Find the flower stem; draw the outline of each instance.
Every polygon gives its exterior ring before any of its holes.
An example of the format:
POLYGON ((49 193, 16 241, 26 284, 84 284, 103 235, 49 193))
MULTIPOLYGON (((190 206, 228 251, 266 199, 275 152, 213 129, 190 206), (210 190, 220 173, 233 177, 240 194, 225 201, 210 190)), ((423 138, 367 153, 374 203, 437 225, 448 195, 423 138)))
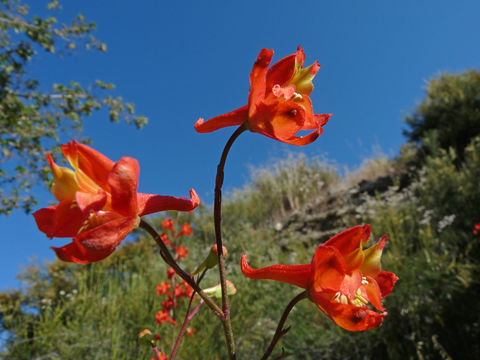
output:
POLYGON ((266 360, 271 354, 279 339, 289 331, 290 327, 284 329, 283 327, 286 321, 289 314, 293 308, 299 301, 308 297, 308 292, 304 291, 298 295, 293 299, 290 302, 285 309, 280 320, 273 338, 271 342, 261 360, 266 360))
POLYGON ((165 262, 173 268, 177 274, 189 284, 199 295, 205 302, 208 307, 213 310, 216 315, 220 317, 223 321, 224 316, 221 308, 206 294, 203 291, 197 284, 194 280, 193 277, 182 269, 173 258, 165 244, 163 242, 160 236, 152 226, 144 220, 142 218, 139 226, 148 232, 153 238, 157 244, 160 248, 160 253, 165 262))
POLYGON ((228 352, 230 360, 236 360, 235 346, 232 326, 231 325, 229 302, 227 291, 225 265, 223 253, 223 249, 221 227, 221 214, 222 188, 224 177, 224 168, 228 153, 233 143, 240 134, 247 130, 245 123, 243 125, 236 129, 227 142, 221 156, 220 162, 217 167, 216 181, 215 183, 214 216, 215 234, 216 240, 218 259, 220 281, 222 293, 222 307, 224 319, 222 322, 223 324, 228 352))
MULTIPOLYGON (((194 291, 191 296, 189 302, 186 313, 184 321, 182 325, 182 326, 170 355, 169 360, 174 360, 175 355, 185 330, 188 323, 194 316, 198 311, 200 307, 203 302, 203 300, 200 301, 200 302, 192 312, 190 312, 190 311, 194 297, 196 292, 194 291)), ((206 272, 206 268, 198 278, 199 279, 195 282, 199 285, 204 276, 206 272)))
POLYGON ((155 346, 157 345, 152 344, 152 349, 155 355, 155 360, 161 360, 160 354, 157 347, 155 346))
POLYGON ((189 321, 193 318, 200 308, 203 303, 203 300, 200 300, 199 304, 190 312, 194 294, 192 296, 189 303, 186 316, 182 325, 182 327, 176 341, 171 353, 169 360, 174 360, 174 358, 182 337, 186 329, 186 327, 189 321))

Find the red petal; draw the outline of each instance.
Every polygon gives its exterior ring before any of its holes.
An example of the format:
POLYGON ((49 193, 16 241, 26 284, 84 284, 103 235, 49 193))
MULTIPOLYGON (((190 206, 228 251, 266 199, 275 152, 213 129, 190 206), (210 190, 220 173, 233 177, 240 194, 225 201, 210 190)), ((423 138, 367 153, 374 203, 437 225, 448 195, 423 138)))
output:
POLYGON ((51 247, 56 253, 59 258, 64 261, 85 264, 98 261, 104 259, 114 251, 116 247, 114 247, 100 251, 89 250, 80 245, 75 242, 73 242, 62 247, 51 247))
POLYGON ((267 91, 270 91, 274 85, 278 84, 282 86, 289 82, 292 78, 295 72, 295 62, 296 54, 292 54, 279 60, 267 71, 266 78, 266 85, 267 91))
POLYGON ((142 216, 153 213, 161 211, 171 210, 184 211, 190 211, 194 209, 199 205, 200 201, 199 197, 193 189, 190 189, 190 195, 191 199, 185 198, 179 198, 170 196, 166 196, 149 194, 137 193, 137 199, 139 211, 139 215, 142 216))
POLYGON ((107 200, 107 195, 104 190, 99 190, 99 192, 95 194, 87 193, 81 191, 77 191, 75 195, 75 199, 77 204, 82 212, 88 213, 98 211, 102 209, 105 204, 107 200))
POLYGON ((365 307, 358 307, 353 305, 337 303, 330 301, 319 295, 314 295, 311 299, 315 302, 320 309, 338 325, 343 328, 350 331, 361 331, 378 327, 382 322, 387 313, 378 313, 365 307))
POLYGON ((248 104, 242 107, 233 111, 210 119, 205 122, 203 118, 198 119, 194 126, 195 130, 200 133, 205 133, 212 132, 219 129, 230 126, 237 126, 243 124, 247 120, 248 116, 248 104))
POLYGON ((307 95, 305 95, 300 99, 294 102, 304 107, 305 111, 305 118, 301 130, 306 130, 317 129, 321 127, 315 122, 312 105, 311 100, 307 95))
POLYGON ((246 255, 242 255, 241 262, 241 271, 246 277, 254 279, 265 279, 276 280, 292 284, 305 289, 307 288, 311 269, 310 264, 300 265, 275 265, 257 269, 251 268, 248 264, 246 255))
POLYGON ((307 122, 309 121, 306 121, 302 129, 303 130, 307 130, 318 129, 322 127, 327 123, 329 119, 332 114, 314 114, 313 117, 313 121, 307 122))
POLYGON ((314 119, 316 123, 318 123, 319 126, 322 127, 329 121, 329 118, 334 114, 314 114, 314 119))
POLYGON ((83 224, 88 218, 88 214, 82 212, 76 204, 68 200, 51 207, 43 208, 33 213, 35 220, 40 231, 44 232, 49 238, 58 237, 72 237, 76 235, 83 224))
POLYGON ((305 111, 303 107, 291 101, 285 102, 281 102, 276 100, 272 102, 259 104, 255 113, 248 121, 249 127, 251 131, 260 133, 277 140, 285 142, 295 136, 295 135, 303 126, 305 119, 305 111))
POLYGON ((311 263, 312 274, 310 280, 309 288, 311 292, 319 293, 327 291, 332 292, 338 292, 345 277, 345 263, 341 255, 336 248, 323 245, 320 245, 316 250, 311 263))
POLYGON ((345 295, 350 299, 353 300, 355 297, 357 291, 362 283, 362 275, 360 271, 358 270, 354 270, 350 275, 346 274, 341 284, 340 288, 340 292, 345 295))
POLYGON ((385 271, 381 271, 374 279, 378 285, 380 289, 382 298, 384 298, 391 293, 396 282, 399 278, 393 273, 385 271))
POLYGON ((347 256, 360 247, 360 244, 364 245, 368 241, 370 234, 371 229, 370 225, 367 224, 363 226, 356 226, 349 229, 345 230, 338 234, 333 237, 324 243, 324 245, 334 247, 344 256, 347 256))
POLYGON ((133 216, 138 214, 136 191, 138 187, 139 167, 137 160, 129 157, 123 157, 116 163, 108 177, 108 183, 111 189, 111 206, 114 211, 124 216, 133 216))
POLYGON ((265 98, 266 88, 266 79, 267 69, 270 63, 273 56, 273 50, 262 49, 259 54, 256 61, 253 66, 250 76, 250 88, 248 101, 249 109, 249 116, 252 116, 256 109, 256 106, 265 98))
POLYGON ((311 143, 317 139, 322 133, 323 132, 322 128, 317 130, 305 136, 301 137, 294 136, 293 138, 284 140, 276 139, 282 142, 287 143, 292 145, 301 146, 307 145, 311 143))
POLYGON ((296 65, 300 68, 302 68, 304 64, 305 58, 305 54, 303 49, 301 46, 297 46, 297 50, 295 55, 296 57, 296 65))
POLYGON ((134 229, 139 225, 139 217, 135 216, 136 217, 123 217, 108 222, 81 233, 75 237, 75 241, 78 241, 81 245, 90 250, 101 251, 109 249, 113 247, 114 248, 119 245, 122 240, 134 229))
POLYGON ((362 285, 362 290, 365 290, 366 299, 378 310, 380 311, 384 311, 385 310, 381 302, 381 291, 379 286, 376 281, 372 278, 367 276, 368 284, 362 285))
POLYGON ((65 156, 69 161, 73 168, 78 168, 77 167, 85 173, 92 180, 103 188, 107 190, 107 181, 108 175, 114 166, 114 162, 87 145, 79 144, 75 141, 74 142, 70 142, 66 145, 62 145, 62 150, 65 156))
POLYGON ((46 234, 49 238, 53 238, 55 235, 55 229, 54 225, 55 211, 58 205, 44 208, 38 210, 32 214, 40 231, 46 234))

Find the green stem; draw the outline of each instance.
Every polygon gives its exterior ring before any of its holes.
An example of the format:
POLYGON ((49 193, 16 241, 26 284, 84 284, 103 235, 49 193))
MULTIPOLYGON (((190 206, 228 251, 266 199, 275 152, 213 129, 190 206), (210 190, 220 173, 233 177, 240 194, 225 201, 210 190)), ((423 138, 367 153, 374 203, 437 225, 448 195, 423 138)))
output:
POLYGON ((160 253, 165 262, 173 268, 175 272, 191 286, 199 295, 205 302, 208 307, 213 310, 216 315, 220 317, 223 322, 223 313, 221 308, 206 294, 203 291, 197 284, 192 276, 186 272, 179 266, 170 253, 170 252, 166 246, 163 242, 160 236, 152 226, 148 223, 145 220, 141 219, 139 227, 140 227, 147 231, 153 238, 157 244, 160 248, 160 253))
POLYGON ((215 233, 217 248, 220 281, 222 293, 222 307, 224 319, 222 322, 223 324, 227 347, 230 360, 235 360, 236 358, 234 337, 231 323, 230 314, 229 301, 227 291, 225 265, 223 253, 223 249, 221 229, 221 216, 222 188, 224 177, 224 168, 228 153, 233 143, 240 134, 247 130, 246 124, 243 124, 234 132, 227 142, 221 156, 217 169, 215 188, 214 211, 214 215, 215 233))
POLYGON ((293 308, 299 301, 308 297, 308 292, 304 291, 291 300, 284 311, 280 320, 273 338, 269 346, 266 351, 261 360, 266 360, 271 354, 279 339, 289 331, 290 327, 284 329, 283 327, 286 321, 289 314, 293 308))

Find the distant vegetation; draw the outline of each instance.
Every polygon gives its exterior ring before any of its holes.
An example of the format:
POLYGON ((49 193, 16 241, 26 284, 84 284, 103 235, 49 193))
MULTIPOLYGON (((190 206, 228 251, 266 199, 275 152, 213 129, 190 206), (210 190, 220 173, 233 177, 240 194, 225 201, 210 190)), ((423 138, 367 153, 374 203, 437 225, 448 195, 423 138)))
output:
MULTIPOLYGON (((250 185, 233 193, 224 205, 225 242, 228 248, 228 278, 235 282, 238 292, 232 299, 232 313, 240 359, 254 359, 260 356, 270 340, 283 308, 300 290, 285 283, 252 281, 243 277, 238 265, 241 254, 247 253, 252 266, 280 263, 294 264, 310 262, 315 248, 337 230, 362 223, 372 224, 374 242, 383 234, 390 235, 382 261, 384 268, 397 274, 400 279, 385 305, 389 314, 380 328, 362 333, 349 333, 336 326, 311 303, 305 300, 293 311, 288 320, 291 330, 281 341, 288 359, 480 359, 480 274, 479 270, 480 236, 472 233, 474 225, 480 221, 480 75, 476 70, 457 75, 444 75, 429 82, 426 98, 407 120, 410 128, 407 132, 408 141, 395 159, 374 159, 349 176, 348 187, 332 167, 301 157, 291 157, 277 164, 257 171, 250 185)), ((156 294, 156 285, 163 281, 166 268, 158 255, 154 243, 140 230, 132 241, 104 261, 84 266, 56 262, 45 265, 29 265, 21 275, 25 286, 15 291, 0 293, 1 356, 7 359, 152 359, 151 349, 137 344, 138 333, 146 327, 160 335, 158 346, 168 352, 178 329, 168 324, 156 325, 154 316, 163 299, 156 294)), ((204 307, 191 322, 198 332, 185 338, 178 354, 179 359, 225 359, 222 326, 207 316, 208 310, 204 307)), ((203 208, 191 214, 170 214, 177 223, 192 222, 195 231, 186 241, 190 253, 185 262, 187 269, 192 270, 206 255, 214 237, 210 209, 203 208)), ((210 286, 218 283, 217 274, 207 274, 203 286, 210 286)), ((177 316, 181 318, 186 304, 180 304, 177 316)))

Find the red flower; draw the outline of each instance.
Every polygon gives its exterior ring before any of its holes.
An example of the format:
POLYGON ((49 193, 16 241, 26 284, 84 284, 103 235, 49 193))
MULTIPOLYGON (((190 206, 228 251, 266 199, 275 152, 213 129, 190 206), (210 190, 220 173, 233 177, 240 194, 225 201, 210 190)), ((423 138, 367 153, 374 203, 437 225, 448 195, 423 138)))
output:
POLYGON ((179 259, 186 258, 189 252, 185 247, 186 246, 182 245, 177 248, 176 247, 177 260, 179 259))
POLYGON ((175 270, 173 268, 169 268, 166 273, 167 273, 167 278, 170 280, 176 275, 175 270))
POLYGON ((164 310, 162 311, 160 313, 160 311, 155 315, 156 321, 157 324, 161 324, 165 322, 167 322, 171 323, 176 326, 178 326, 178 324, 176 321, 169 317, 168 312, 168 310, 164 310))
POLYGON ((166 219, 162 220, 161 224, 162 228, 170 230, 174 235, 175 233, 175 231, 173 225, 173 221, 170 217, 169 219, 166 219))
POLYGON ((139 170, 139 165, 135 159, 126 156, 116 163, 88 146, 74 142, 62 146, 63 153, 74 170, 56 165, 50 154, 46 156, 53 173, 53 184, 51 191, 60 204, 38 210, 33 214, 39 229, 49 237, 72 237, 73 241, 65 246, 53 249, 61 260, 80 263, 88 263, 101 260, 110 255, 125 237, 139 225, 140 216, 160 211, 169 210, 191 211, 199 204, 199 199, 193 188, 190 192, 191 199, 186 199, 157 195, 137 193, 139 170))
POLYGON ((186 223, 182 225, 181 233, 179 233, 186 236, 190 236, 192 234, 193 230, 189 223, 186 223))
POLYGON ((168 299, 162 302, 162 309, 165 311, 171 310, 172 309, 177 306, 178 306, 178 303, 173 300, 173 299, 169 297, 168 299))
POLYGON ((186 330, 186 335, 189 336, 193 335, 196 331, 196 330, 197 329, 193 328, 188 327, 186 330))
POLYGON ((381 270, 380 259, 387 237, 383 236, 377 244, 367 249, 363 249, 370 236, 370 225, 353 227, 338 234, 317 248, 312 260, 311 264, 299 265, 275 265, 259 269, 254 269, 249 266, 245 255, 242 256, 241 269, 245 276, 255 279, 271 279, 286 282, 308 290, 309 298, 328 316, 336 323, 344 329, 352 331, 361 331, 379 326, 386 315, 381 300, 389 294, 398 278, 395 274, 381 270), (373 311, 366 305, 370 304, 380 312, 373 311))
POLYGON ((184 281, 181 283, 177 283, 175 287, 174 296, 175 298, 179 298, 183 296, 187 297, 191 297, 191 296, 193 293, 193 288, 184 281))
POLYGON ((166 281, 164 282, 163 282, 159 285, 157 285, 157 295, 164 295, 169 293, 170 287, 170 283, 166 281))
POLYGON ((309 96, 313 90, 312 80, 321 66, 317 62, 306 68, 302 68, 305 60, 305 55, 302 48, 298 47, 297 52, 280 60, 267 70, 273 55, 273 50, 262 49, 257 58, 250 75, 250 90, 247 105, 228 113, 210 119, 205 122, 201 117, 195 124, 195 129, 201 133, 211 132, 224 127, 246 124, 249 130, 259 133, 279 141, 295 145, 305 145, 315 141, 323 131, 322 127, 328 120, 331 114, 314 114, 309 96), (306 136, 299 137, 295 135, 302 130, 315 130, 306 136))
POLYGON ((164 232, 160 237, 164 244, 171 246, 174 248, 175 248, 175 245, 171 243, 168 239, 168 237, 164 232))

